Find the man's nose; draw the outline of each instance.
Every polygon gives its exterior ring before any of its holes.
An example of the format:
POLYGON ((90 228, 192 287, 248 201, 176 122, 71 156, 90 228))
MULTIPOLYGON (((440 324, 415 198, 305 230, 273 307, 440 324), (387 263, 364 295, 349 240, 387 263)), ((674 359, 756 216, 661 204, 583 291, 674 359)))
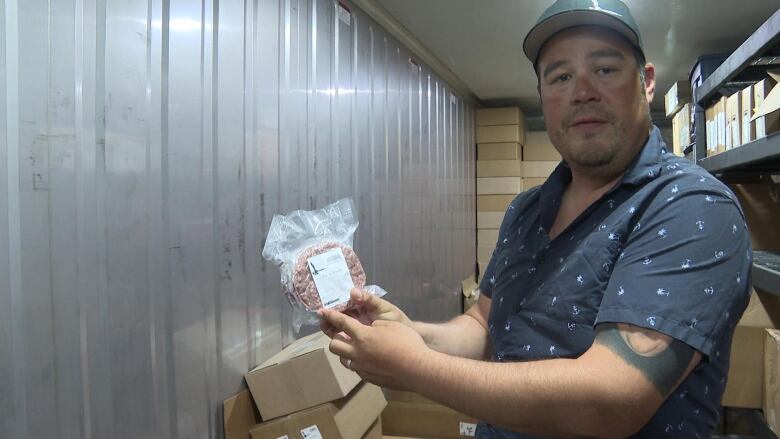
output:
POLYGON ((572 99, 573 103, 578 104, 591 102, 600 100, 600 95, 597 88, 594 85, 591 79, 586 75, 578 75, 575 81, 572 99))

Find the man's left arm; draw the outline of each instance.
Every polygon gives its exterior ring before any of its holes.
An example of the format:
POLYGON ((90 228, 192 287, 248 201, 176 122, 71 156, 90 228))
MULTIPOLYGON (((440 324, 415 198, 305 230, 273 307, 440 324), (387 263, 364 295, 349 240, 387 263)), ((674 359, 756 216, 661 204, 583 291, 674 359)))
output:
POLYGON ((408 334, 392 322, 380 322, 368 327, 337 313, 327 313, 326 317, 351 336, 350 342, 335 337, 330 349, 343 358, 352 360, 351 367, 365 379, 383 386, 413 390, 443 404, 497 426, 532 434, 565 437, 624 437, 636 432, 652 417, 664 400, 700 361, 702 355, 685 344, 655 331, 628 325, 603 324, 598 327, 595 341, 589 350, 577 359, 550 359, 531 362, 503 363, 484 362, 454 357, 429 350, 412 332, 408 334))

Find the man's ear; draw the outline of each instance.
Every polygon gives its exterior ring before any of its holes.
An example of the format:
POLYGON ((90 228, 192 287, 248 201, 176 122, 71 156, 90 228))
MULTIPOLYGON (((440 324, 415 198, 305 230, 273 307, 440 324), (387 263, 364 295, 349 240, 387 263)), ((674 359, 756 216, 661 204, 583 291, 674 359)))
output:
POLYGON ((655 66, 651 63, 647 63, 644 68, 645 72, 645 90, 646 96, 648 103, 652 103, 655 93, 656 84, 655 79, 655 66))

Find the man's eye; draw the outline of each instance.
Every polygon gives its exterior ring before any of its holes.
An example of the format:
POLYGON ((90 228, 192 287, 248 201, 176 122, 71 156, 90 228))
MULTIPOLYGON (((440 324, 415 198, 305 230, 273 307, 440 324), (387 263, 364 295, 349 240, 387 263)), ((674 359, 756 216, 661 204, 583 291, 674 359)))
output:
POLYGON ((571 79, 571 75, 567 73, 565 73, 557 76, 553 79, 552 83, 564 82, 570 79, 571 79))
POLYGON ((607 75, 614 73, 616 70, 610 67, 602 67, 597 70, 598 74, 607 75))

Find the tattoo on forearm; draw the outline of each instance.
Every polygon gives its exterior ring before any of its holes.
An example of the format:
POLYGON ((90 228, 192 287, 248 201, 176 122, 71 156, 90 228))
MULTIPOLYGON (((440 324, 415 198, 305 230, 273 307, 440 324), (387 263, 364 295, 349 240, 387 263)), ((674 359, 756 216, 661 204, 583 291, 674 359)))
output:
POLYGON ((695 354, 695 350, 683 342, 670 338, 668 342, 664 341, 636 343, 637 337, 613 324, 600 324, 598 329, 594 343, 602 344, 617 354, 629 364, 640 370, 645 377, 654 385, 661 395, 665 397, 674 389, 676 384, 684 374, 695 354))

